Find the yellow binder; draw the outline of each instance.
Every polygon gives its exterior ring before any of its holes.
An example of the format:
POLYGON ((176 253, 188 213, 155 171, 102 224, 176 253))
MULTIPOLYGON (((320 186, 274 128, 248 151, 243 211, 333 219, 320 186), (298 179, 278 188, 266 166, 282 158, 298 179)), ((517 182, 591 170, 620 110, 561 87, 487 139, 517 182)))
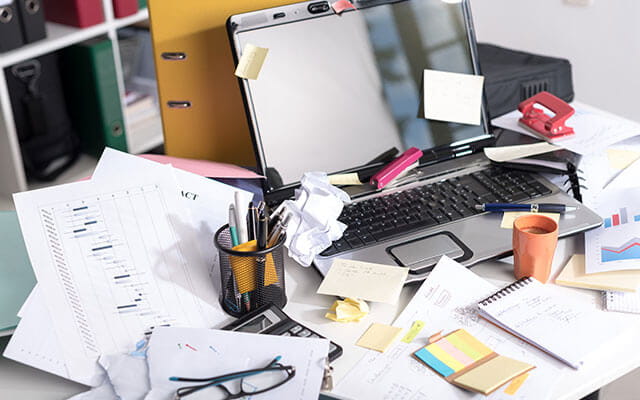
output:
POLYGON ((234 72, 234 65, 225 25, 229 15, 296 2, 288 0, 193 0, 186 2, 159 0, 149 0, 150 20, 165 142, 165 150, 167 155, 211 160, 246 165, 256 164, 239 87, 234 72))

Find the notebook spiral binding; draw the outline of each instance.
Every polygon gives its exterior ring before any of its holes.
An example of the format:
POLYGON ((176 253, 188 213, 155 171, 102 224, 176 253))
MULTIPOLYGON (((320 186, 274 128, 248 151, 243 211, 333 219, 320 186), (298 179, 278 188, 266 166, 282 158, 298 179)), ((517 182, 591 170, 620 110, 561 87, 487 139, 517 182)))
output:
POLYGON ((529 277, 525 277, 518 280, 503 288, 497 292, 490 296, 484 299, 479 302, 482 306, 486 306, 515 291, 524 287, 530 283, 533 278, 529 277))

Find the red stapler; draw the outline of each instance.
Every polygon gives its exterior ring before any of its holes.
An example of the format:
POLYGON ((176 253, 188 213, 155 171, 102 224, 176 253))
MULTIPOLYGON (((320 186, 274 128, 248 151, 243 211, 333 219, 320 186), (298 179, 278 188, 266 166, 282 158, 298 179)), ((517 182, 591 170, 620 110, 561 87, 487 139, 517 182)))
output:
POLYGON ((543 91, 520 103, 517 109, 523 114, 519 121, 520 124, 547 140, 551 141, 569 136, 575 134, 574 129, 565 125, 566 120, 574 114, 574 109, 564 101, 548 92, 543 91), (541 109, 533 107, 535 104, 539 104, 547 108, 555 114, 554 116, 549 116, 541 109))

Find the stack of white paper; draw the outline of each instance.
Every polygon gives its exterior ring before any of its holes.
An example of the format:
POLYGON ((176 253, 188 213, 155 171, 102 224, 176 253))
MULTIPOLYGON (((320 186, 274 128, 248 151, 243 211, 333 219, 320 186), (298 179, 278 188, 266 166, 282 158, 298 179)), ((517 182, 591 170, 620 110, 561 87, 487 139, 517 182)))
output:
MULTIPOLYGON (((4 353, 7 357, 87 385, 96 385, 103 381, 103 373, 97 362, 99 355, 125 353, 147 333, 160 326, 213 327, 227 320, 218 303, 218 280, 211 276, 218 259, 212 239, 214 232, 226 222, 228 204, 232 203, 237 189, 202 177, 107 148, 91 180, 16 194, 14 199, 31 262, 38 280, 37 286, 21 311, 22 321, 4 353)), ((253 194, 243 191, 248 204, 253 194)))

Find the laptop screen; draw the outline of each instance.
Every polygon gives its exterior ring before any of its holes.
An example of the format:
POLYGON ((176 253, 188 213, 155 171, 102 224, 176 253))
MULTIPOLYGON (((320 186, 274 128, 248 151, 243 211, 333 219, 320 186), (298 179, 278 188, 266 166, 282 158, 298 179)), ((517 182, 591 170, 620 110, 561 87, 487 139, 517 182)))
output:
POLYGON ((483 125, 477 126, 428 120, 423 118, 423 70, 429 69, 472 74, 477 72, 471 46, 466 2, 434 0, 378 1, 354 1, 358 9, 337 15, 332 10, 312 9, 311 5, 327 2, 307 2, 230 18, 230 35, 239 54, 247 43, 270 49, 257 80, 243 80, 245 98, 250 112, 259 161, 269 180, 269 189, 276 189, 297 183, 306 171, 324 171, 330 173, 356 170, 395 146, 400 152, 412 147, 425 149, 487 137, 483 125))

